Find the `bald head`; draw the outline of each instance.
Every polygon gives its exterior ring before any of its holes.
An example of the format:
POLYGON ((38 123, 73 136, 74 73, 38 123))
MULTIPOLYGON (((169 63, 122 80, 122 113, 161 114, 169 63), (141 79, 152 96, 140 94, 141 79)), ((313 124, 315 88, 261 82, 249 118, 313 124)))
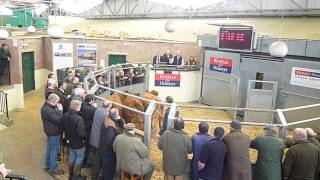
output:
POLYGON ((298 141, 307 140, 307 133, 305 129, 301 128, 296 128, 295 130, 294 128, 293 137, 294 141, 298 141))

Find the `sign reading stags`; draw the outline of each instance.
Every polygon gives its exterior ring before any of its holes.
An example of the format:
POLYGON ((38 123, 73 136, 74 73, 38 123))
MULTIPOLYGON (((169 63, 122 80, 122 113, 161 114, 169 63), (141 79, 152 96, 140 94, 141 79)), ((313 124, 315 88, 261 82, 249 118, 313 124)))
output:
POLYGON ((155 77, 155 86, 159 86, 172 87, 180 87, 180 82, 181 78, 180 74, 157 74, 156 72, 155 77))
POLYGON ((230 74, 232 70, 232 59, 220 58, 214 57, 210 57, 210 66, 209 68, 210 70, 224 73, 230 74))

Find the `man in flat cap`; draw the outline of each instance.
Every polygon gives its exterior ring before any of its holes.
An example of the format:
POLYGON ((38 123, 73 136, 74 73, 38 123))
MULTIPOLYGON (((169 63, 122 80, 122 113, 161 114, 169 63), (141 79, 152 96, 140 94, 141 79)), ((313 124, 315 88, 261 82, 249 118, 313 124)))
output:
POLYGON ((283 154, 284 146, 284 141, 281 139, 277 137, 277 129, 276 127, 272 125, 267 125, 269 126, 263 127, 265 135, 256 137, 255 139, 251 141, 251 148, 256 149, 258 152, 258 157, 255 165, 254 166, 254 175, 255 179, 264 180, 281 180, 281 163, 283 154))
POLYGON ((138 137, 136 137, 134 131, 136 125, 129 123, 124 126, 125 132, 117 136, 114 141, 113 145, 113 149, 116 153, 117 163, 116 170, 119 174, 122 171, 133 174, 143 176, 145 180, 151 179, 155 166, 154 162, 148 158, 148 149, 138 137))
POLYGON ((227 152, 226 156, 224 172, 223 176, 223 180, 252 180, 251 165, 249 150, 251 141, 249 136, 241 132, 241 122, 235 120, 231 122, 230 127, 230 133, 225 136, 223 140, 227 147, 227 152))

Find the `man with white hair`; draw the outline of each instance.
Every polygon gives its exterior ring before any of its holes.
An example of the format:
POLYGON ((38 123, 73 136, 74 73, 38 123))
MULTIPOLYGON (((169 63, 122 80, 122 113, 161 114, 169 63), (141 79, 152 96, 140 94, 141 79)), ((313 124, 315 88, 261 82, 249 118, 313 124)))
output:
POLYGON ((63 109, 62 105, 58 103, 60 99, 58 95, 54 94, 50 94, 41 109, 41 116, 43 123, 44 131, 47 137, 47 146, 45 158, 45 170, 49 172, 50 175, 63 174, 63 170, 58 169, 57 166, 57 158, 59 150, 60 138, 62 121, 61 119, 63 115, 63 109))
POLYGON ((75 88, 73 93, 66 101, 66 107, 68 111, 70 104, 72 100, 78 100, 82 102, 85 98, 86 94, 84 89, 82 88, 75 88))
POLYGON ((313 144, 319 148, 320 148, 320 144, 318 140, 316 139, 315 138, 316 134, 317 135, 313 130, 314 129, 309 128, 305 128, 305 129, 307 133, 307 137, 309 142, 313 144))
POLYGON ((320 163, 320 150, 314 145, 310 143, 307 139, 307 133, 305 129, 301 128, 295 128, 293 134, 293 139, 296 143, 292 146, 291 146, 286 155, 285 159, 283 163, 283 179, 292 180, 314 180, 318 172, 320 166, 319 161, 320 163))
POLYGON ((178 51, 177 50, 176 55, 174 58, 173 64, 176 65, 181 66, 182 65, 183 67, 184 63, 184 60, 182 56, 181 57, 181 53, 182 52, 178 51))
POLYGON ((47 99, 50 94, 54 94, 55 93, 56 85, 56 81, 53 79, 48 79, 47 84, 47 86, 45 90, 45 99, 47 99))

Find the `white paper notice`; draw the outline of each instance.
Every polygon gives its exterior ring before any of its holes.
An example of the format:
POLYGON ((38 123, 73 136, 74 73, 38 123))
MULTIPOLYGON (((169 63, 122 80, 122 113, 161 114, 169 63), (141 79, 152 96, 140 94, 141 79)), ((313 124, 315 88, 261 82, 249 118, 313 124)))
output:
POLYGON ((320 89, 320 70, 304 68, 296 67, 292 67, 292 72, 291 77, 290 84, 305 87, 317 89, 320 89))

